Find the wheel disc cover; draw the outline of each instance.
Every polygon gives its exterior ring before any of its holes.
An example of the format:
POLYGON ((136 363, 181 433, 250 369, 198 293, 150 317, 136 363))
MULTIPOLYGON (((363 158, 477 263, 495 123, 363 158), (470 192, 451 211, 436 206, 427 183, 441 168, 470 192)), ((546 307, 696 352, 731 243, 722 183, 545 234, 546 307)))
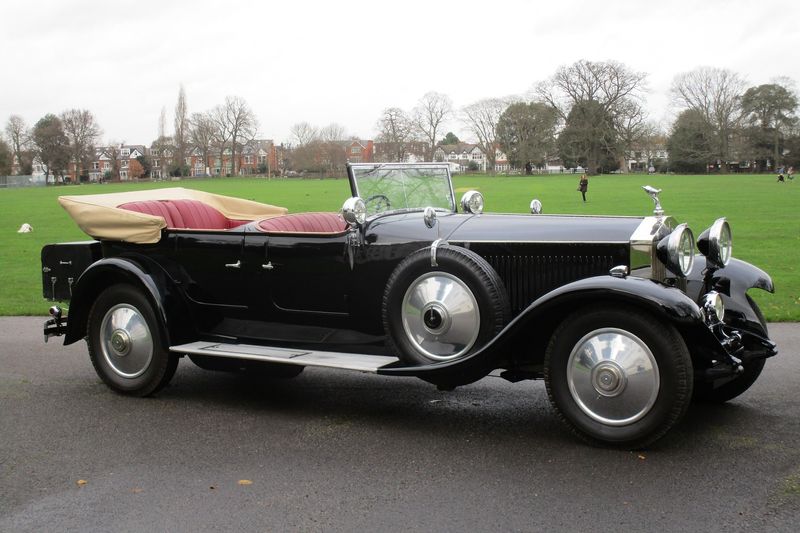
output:
POLYGON ((595 421, 612 426, 624 426, 638 421, 650 411, 655 403, 660 389, 660 377, 657 363, 652 352, 644 342, 631 332, 614 328, 604 328, 590 332, 578 341, 570 354, 567 365, 567 381, 572 398, 583 412, 595 421))
POLYGON ((480 313, 477 301, 473 293, 465 283, 453 275, 442 272, 431 272, 418 277, 409 287, 404 296, 401 309, 402 323, 406 337, 419 352, 426 357, 436 361, 444 361, 456 358, 468 352, 472 347, 477 339, 480 327, 480 313))
POLYGON ((149 366, 153 356, 153 339, 146 320, 136 307, 128 304, 118 304, 108 310, 102 320, 100 331, 100 349, 105 360, 113 372, 122 377, 130 379, 135 378, 143 374, 149 366))

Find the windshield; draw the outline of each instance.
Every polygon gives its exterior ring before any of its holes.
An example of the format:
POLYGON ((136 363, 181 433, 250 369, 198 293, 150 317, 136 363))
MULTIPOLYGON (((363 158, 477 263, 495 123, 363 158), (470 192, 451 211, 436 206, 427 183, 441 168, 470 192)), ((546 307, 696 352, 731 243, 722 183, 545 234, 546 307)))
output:
POLYGON ((429 206, 454 212, 455 207, 449 173, 447 166, 431 164, 424 165, 382 164, 357 164, 351 166, 355 189, 355 194, 364 200, 367 208, 367 216, 372 216, 383 212, 410 209, 421 209, 429 206))

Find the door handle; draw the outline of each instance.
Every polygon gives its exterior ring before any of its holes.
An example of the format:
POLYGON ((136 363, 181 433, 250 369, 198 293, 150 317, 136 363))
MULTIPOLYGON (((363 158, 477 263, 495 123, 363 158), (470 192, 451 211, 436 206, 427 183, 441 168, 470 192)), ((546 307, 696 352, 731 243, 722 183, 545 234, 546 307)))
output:
POLYGON ((225 267, 230 268, 238 269, 241 268, 241 260, 239 260, 235 263, 231 263, 225 264, 225 267))
POLYGON ((269 262, 265 264, 262 264, 262 269, 267 270, 273 270, 274 267, 271 262, 269 262))

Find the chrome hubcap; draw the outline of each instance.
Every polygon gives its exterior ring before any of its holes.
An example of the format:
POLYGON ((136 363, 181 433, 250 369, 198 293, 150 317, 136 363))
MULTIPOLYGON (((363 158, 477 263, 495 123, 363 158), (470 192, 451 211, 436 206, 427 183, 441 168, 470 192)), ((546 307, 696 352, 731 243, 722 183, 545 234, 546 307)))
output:
POLYGON ((652 352, 644 342, 631 332, 615 328, 603 328, 591 332, 578 341, 570 354, 567 367, 567 382, 573 399, 582 411, 592 419, 607 425, 620 426, 633 423, 645 416, 653 408, 660 388, 660 378, 657 363, 652 352))
POLYGON ((402 303, 402 323, 407 338, 422 355, 436 361, 443 361, 456 358, 468 352, 476 341, 480 326, 480 314, 477 302, 471 290, 461 280, 450 274, 441 272, 431 272, 421 276, 414 281, 407 290, 402 303))
POLYGON ((144 318, 137 308, 128 304, 118 304, 107 311, 102 320, 100 331, 100 349, 105 360, 113 372, 124 378, 136 378, 146 371, 152 359, 154 348, 152 336, 148 326, 144 318))

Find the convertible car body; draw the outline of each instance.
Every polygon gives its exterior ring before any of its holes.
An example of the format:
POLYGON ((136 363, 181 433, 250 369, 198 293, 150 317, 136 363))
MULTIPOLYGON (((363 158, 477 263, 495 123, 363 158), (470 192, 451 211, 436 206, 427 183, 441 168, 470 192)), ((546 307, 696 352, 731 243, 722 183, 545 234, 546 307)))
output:
POLYGON ((731 257, 731 226, 721 217, 695 239, 690 229, 662 212, 656 188, 644 187, 655 203, 653 215, 637 217, 544 215, 539 200, 531 202, 531 214, 484 214, 482 195, 468 190, 457 205, 447 164, 354 164, 347 167, 352 193, 340 213, 288 213, 281 207, 181 189, 59 198, 61 203, 94 241, 47 245, 42 252, 44 296, 52 300, 70 300, 68 317, 55 305, 44 336, 65 335, 65 345, 85 338, 96 373, 115 391, 132 395, 152 395, 174 375, 178 358, 187 355, 202 368, 292 377, 310 365, 396 376, 415 376, 446 389, 468 384, 494 372, 511 381, 544 378, 550 400, 570 430, 591 443, 640 448, 661 437, 684 415, 693 398, 722 402, 741 394, 757 379, 767 358, 778 353, 759 309, 746 292, 753 287, 773 292, 771 277, 756 267, 731 257))

